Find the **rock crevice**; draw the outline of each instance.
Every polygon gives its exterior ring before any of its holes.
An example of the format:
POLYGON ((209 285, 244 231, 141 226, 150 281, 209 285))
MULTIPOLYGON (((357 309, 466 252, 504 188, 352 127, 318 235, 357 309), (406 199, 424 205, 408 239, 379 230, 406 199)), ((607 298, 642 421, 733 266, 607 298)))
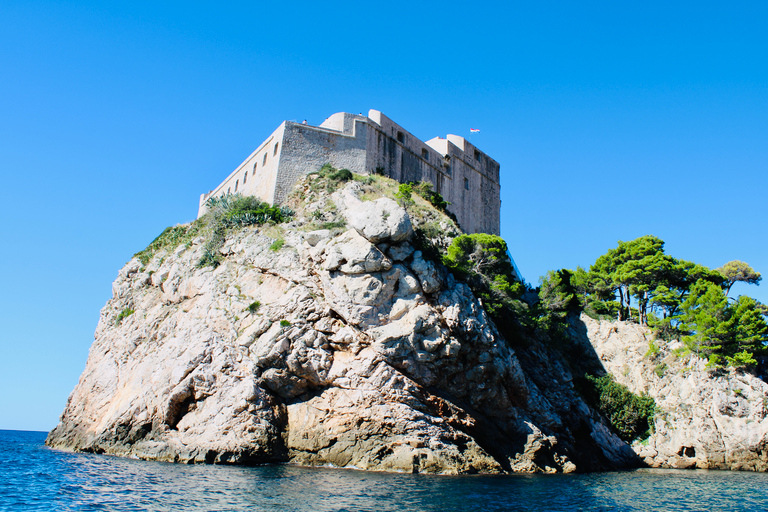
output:
POLYGON ((217 269, 196 267, 205 250, 203 238, 156 255, 145 265, 135 258, 124 266, 113 285, 113 296, 102 310, 88 362, 57 427, 48 435, 49 446, 164 461, 245 464, 278 461, 378 470, 443 473, 563 472, 634 467, 640 459, 575 392, 569 367, 558 362, 558 354, 538 342, 525 349, 524 357, 503 339, 470 289, 412 247, 413 228, 407 212, 391 200, 361 201, 352 185, 333 195, 339 213, 347 219, 347 231, 306 230, 301 219, 284 228, 285 245, 275 252, 272 239, 256 228, 245 228, 229 236, 220 250, 221 262, 217 269), (117 323, 116 318, 126 308, 135 312, 117 323))

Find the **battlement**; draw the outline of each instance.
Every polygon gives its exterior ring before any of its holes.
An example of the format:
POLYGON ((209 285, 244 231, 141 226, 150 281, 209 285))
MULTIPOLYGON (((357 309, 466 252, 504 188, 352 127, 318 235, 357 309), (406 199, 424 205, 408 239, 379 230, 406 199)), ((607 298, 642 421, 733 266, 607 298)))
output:
POLYGON ((198 218, 205 212, 205 204, 208 198, 233 193, 252 195, 271 203, 280 203, 287 195, 298 178, 317 170, 326 163, 361 174, 381 173, 401 182, 422 181, 427 182, 450 203, 448 210, 455 214, 464 231, 500 234, 500 203, 499 164, 460 135, 449 135, 422 141, 377 110, 370 110, 367 116, 341 112, 332 115, 318 126, 285 121, 239 166, 216 188, 200 197, 198 218))

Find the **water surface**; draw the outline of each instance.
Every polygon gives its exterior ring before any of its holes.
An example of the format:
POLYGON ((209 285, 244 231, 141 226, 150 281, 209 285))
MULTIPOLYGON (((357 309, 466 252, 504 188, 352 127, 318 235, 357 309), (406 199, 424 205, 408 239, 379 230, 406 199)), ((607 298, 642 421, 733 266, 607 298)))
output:
POLYGON ((188 465, 141 461, 100 455, 70 453, 48 449, 43 444, 46 434, 38 432, 0 431, 0 510, 125 511, 235 511, 438 511, 480 510, 485 512, 508 510, 562 511, 583 510, 715 510, 768 511, 768 474, 718 471, 652 470, 576 475, 444 476, 375 473, 327 468, 304 468, 287 465, 251 467, 188 465))

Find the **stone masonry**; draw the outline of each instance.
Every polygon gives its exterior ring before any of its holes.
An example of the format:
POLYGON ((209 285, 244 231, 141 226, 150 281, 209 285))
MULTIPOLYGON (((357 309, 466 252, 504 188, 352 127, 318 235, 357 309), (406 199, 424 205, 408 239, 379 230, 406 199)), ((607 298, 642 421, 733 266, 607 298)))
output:
POLYGON ((361 174, 381 173, 401 182, 420 181, 429 182, 450 204, 448 210, 455 214, 462 229, 470 233, 484 232, 498 235, 500 231, 500 203, 499 164, 461 136, 449 135, 445 138, 439 137, 423 142, 377 110, 370 110, 367 116, 341 112, 332 115, 318 127, 286 120, 239 166, 215 189, 200 196, 198 217, 205 213, 205 203, 209 198, 234 193, 255 196, 270 203, 279 204, 286 196, 298 178, 317 170, 326 163, 361 174))

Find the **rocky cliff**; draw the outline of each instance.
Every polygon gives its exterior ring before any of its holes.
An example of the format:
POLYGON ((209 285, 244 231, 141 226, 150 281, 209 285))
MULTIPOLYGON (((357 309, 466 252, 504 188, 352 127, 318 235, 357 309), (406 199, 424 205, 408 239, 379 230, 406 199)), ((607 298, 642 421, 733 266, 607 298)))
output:
POLYGON ((454 223, 418 197, 408 212, 391 199, 393 185, 380 178, 350 183, 331 195, 318 176, 303 179, 291 199, 298 213, 291 223, 210 233, 196 225, 178 227, 166 241, 125 264, 113 285, 113 295, 102 311, 86 367, 47 443, 53 447, 165 461, 250 464, 280 462, 391 471, 446 473, 571 472, 650 466, 767 470, 766 447, 768 384, 748 374, 712 372, 694 355, 681 356, 678 344, 653 341, 650 332, 634 324, 573 318, 565 346, 530 335, 511 343, 502 337, 469 287, 416 248, 426 230, 444 246, 458 232, 454 223), (615 435, 605 419, 577 392, 582 375, 608 372, 634 392, 654 396, 658 412, 652 437, 631 447, 615 435), (201 261, 215 261, 217 266, 200 266, 201 261))
MULTIPOLYGON (((124 265, 113 285, 113 296, 103 309, 85 369, 47 443, 54 447, 166 461, 246 464, 277 461, 379 470, 445 473, 563 472, 635 467, 640 461, 574 389, 572 371, 559 353, 532 339, 516 349, 502 338, 469 288, 414 248, 412 217, 395 202, 354 181, 329 197, 308 177, 299 184, 300 209, 292 223, 260 229, 249 227, 229 232, 218 252, 219 266, 197 266, 207 247, 205 235, 161 249, 143 264, 137 257, 124 265), (318 221, 331 221, 332 229, 316 229, 318 221)), ((451 221, 425 205, 417 205, 443 236, 455 229, 451 221)))
POLYGON ((652 333, 639 325, 623 322, 598 322, 582 314, 583 328, 581 332, 582 341, 591 343, 605 368, 615 379, 635 392, 648 394, 656 400, 655 430, 649 438, 632 446, 646 464, 653 467, 726 469, 768 471, 768 383, 748 373, 707 368, 706 360, 691 353, 686 354, 681 343, 654 339, 652 333))

